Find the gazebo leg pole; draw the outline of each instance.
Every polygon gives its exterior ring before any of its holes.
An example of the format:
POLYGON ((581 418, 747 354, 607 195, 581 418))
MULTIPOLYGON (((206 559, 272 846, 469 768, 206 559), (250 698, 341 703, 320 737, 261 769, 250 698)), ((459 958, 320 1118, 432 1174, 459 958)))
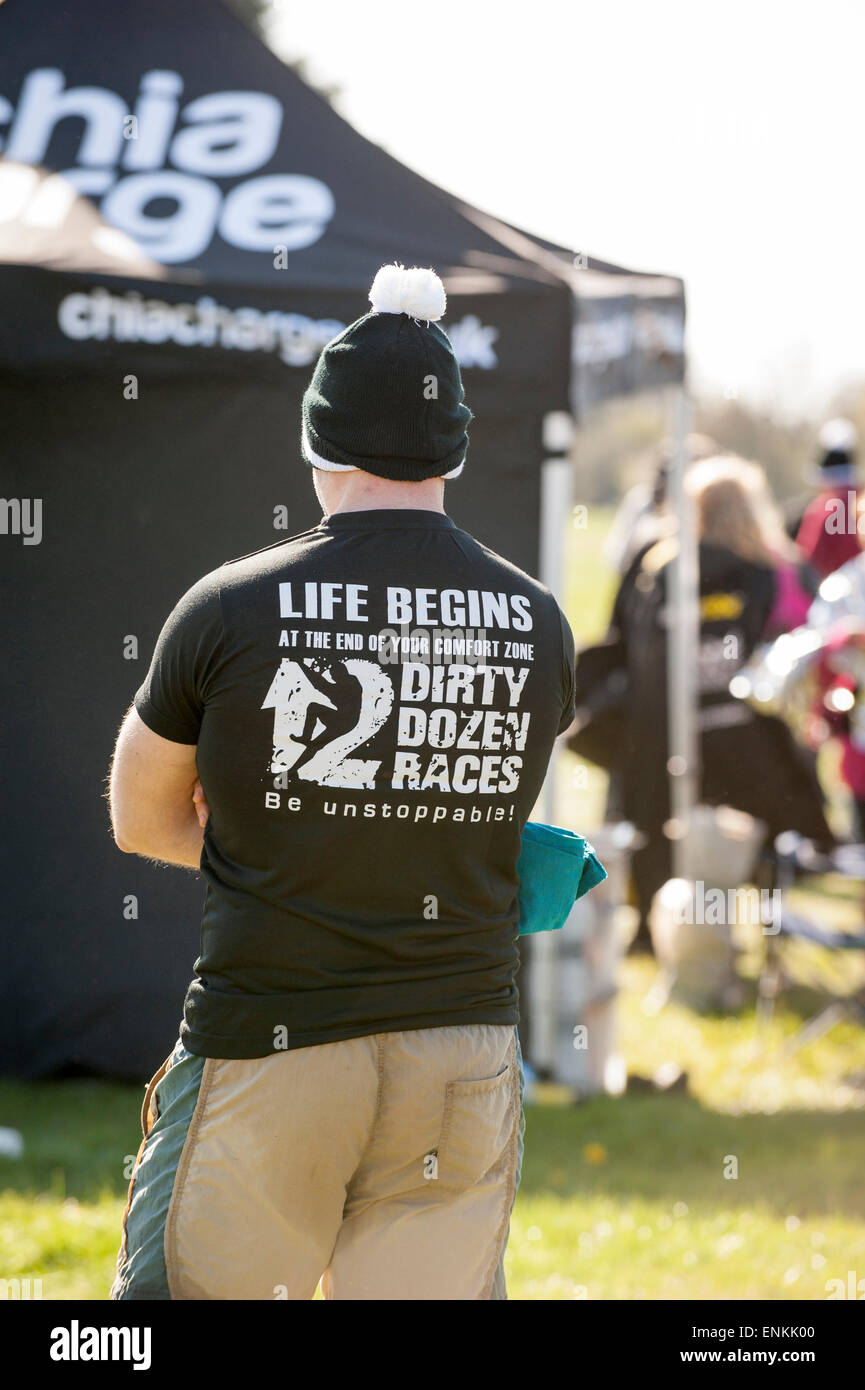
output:
MULTIPOLYGON (((531 1050, 531 1062, 540 1073, 552 1074, 555 1068, 556 1046, 559 1019, 556 983, 556 932, 541 932, 532 937, 529 979, 531 1050)), ((543 461, 541 473, 540 559, 540 578, 562 603, 566 522, 571 513, 573 472, 570 457, 555 457, 543 461)), ((557 824, 556 778, 559 746, 555 743, 541 795, 542 816, 547 823, 557 824)))
POLYGON ((693 875, 689 855, 689 829, 693 810, 699 798, 699 739, 697 719, 698 688, 697 681, 700 624, 698 543, 693 505, 685 492, 684 477, 687 465, 687 438, 690 426, 690 407, 686 386, 674 387, 672 406, 673 457, 669 480, 670 502, 678 522, 678 553, 671 566, 670 587, 667 598, 668 770, 670 782, 671 826, 674 877, 688 878, 693 875))

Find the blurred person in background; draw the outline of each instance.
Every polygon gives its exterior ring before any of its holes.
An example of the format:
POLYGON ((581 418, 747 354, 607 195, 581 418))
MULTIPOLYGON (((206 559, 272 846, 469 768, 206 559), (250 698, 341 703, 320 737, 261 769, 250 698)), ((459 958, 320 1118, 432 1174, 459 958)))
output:
POLYGON ((839 417, 824 424, 818 438, 818 463, 809 475, 809 481, 819 489, 805 509, 795 538, 804 557, 822 579, 859 555, 859 544, 855 523, 859 478, 857 463, 858 435, 855 425, 848 419, 839 417))
POLYGON ((813 565, 806 559, 800 547, 790 539, 784 528, 782 516, 771 495, 764 471, 755 465, 757 470, 751 478, 752 498, 756 513, 761 518, 773 564, 775 582, 774 601, 761 639, 767 641, 806 623, 809 611, 819 589, 820 577, 813 565))
MULTIPOLYGON (((852 796, 854 811, 852 833, 860 842, 865 842, 865 553, 859 548, 853 558, 825 579, 809 612, 807 626, 825 638, 817 667, 817 698, 807 725, 808 742, 817 750, 827 738, 837 739, 840 746, 839 774, 852 796)), ((865 496, 859 495, 856 514, 858 523, 856 538, 860 546, 865 539, 865 496)))
MULTIPOLYGON (((669 506, 668 490, 669 478, 674 456, 674 441, 666 438, 653 454, 654 475, 650 481, 639 482, 630 488, 621 499, 603 547, 604 560, 622 576, 626 574, 633 561, 649 544, 675 531, 676 522, 669 506)), ((686 439, 686 457, 690 463, 717 453, 718 445, 707 436, 692 434, 686 439)))
MULTIPOLYGON (((822 844, 832 843, 814 770, 782 720, 756 713, 729 693, 729 682, 765 636, 771 622, 800 621, 809 601, 799 575, 800 556, 786 536, 760 466, 736 457, 715 456, 691 465, 685 483, 694 503, 699 544, 700 606, 700 645, 697 653, 701 743, 701 801, 713 805, 726 804, 765 821, 770 841, 784 829, 795 829, 822 844)), ((668 780, 666 635, 668 579, 679 543, 670 534, 644 547, 632 562, 619 589, 604 650, 619 662, 619 717, 608 819, 629 819, 643 832, 647 843, 633 855, 633 878, 640 920, 635 946, 649 945, 648 914, 654 894, 672 874, 671 846, 662 829, 671 815, 668 780)), ((577 667, 577 732, 583 705, 590 700, 581 658, 577 667)))

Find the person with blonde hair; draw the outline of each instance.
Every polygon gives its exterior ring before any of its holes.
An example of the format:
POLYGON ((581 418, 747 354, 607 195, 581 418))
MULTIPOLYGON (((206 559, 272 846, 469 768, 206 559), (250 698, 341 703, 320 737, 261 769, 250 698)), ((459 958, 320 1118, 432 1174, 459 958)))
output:
POLYGON ((755 563, 771 567, 782 549, 792 554, 793 548, 776 517, 763 469, 757 464, 735 455, 714 455, 694 463, 685 474, 685 486, 696 505, 700 539, 705 542, 723 545, 755 563))
MULTIPOLYGON (((766 823, 770 840, 784 829, 793 829, 824 844, 833 840, 822 811, 822 798, 813 771, 782 721, 759 715, 729 692, 730 681, 776 622, 794 624, 797 605, 805 614, 811 599, 792 590, 789 577, 798 573, 799 556, 784 532, 761 467, 737 456, 718 455, 698 461, 687 470, 684 483, 695 509, 699 545, 700 637, 697 652, 702 801, 747 811, 766 823)), ((616 600, 606 647, 615 649, 621 673, 620 727, 608 769, 612 775, 608 817, 630 819, 643 833, 646 843, 633 860, 634 885, 640 916, 637 944, 648 943, 648 914, 654 894, 671 875, 671 852, 663 828, 671 813, 668 782, 666 631, 668 620, 668 575, 679 546, 675 534, 643 547, 625 575, 616 600)), ((576 675, 577 731, 570 743, 579 752, 579 711, 593 700, 586 683, 593 665, 579 660, 576 675)))
POLYGON ((764 471, 760 465, 735 455, 717 455, 693 464, 686 475, 685 484, 696 505, 698 535, 703 543, 725 546, 743 559, 773 570, 775 579, 775 596, 762 636, 767 640, 804 623, 818 588, 818 575, 805 561, 799 548, 785 532, 782 515, 772 497, 764 471))

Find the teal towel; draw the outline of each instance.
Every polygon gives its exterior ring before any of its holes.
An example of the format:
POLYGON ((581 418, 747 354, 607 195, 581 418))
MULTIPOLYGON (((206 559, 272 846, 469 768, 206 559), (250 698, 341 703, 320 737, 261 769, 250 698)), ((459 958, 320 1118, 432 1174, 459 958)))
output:
POLYGON ((584 838, 569 830, 536 822, 527 822, 522 837, 522 846, 517 868, 520 880, 519 901, 519 933, 526 934, 559 929, 564 925, 575 901, 606 878, 607 873, 591 846, 584 838))

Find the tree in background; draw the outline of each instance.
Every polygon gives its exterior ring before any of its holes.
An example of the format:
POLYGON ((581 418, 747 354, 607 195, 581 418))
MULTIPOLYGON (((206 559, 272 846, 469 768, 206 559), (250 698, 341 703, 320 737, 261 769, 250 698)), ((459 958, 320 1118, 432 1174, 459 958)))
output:
POLYGON ((271 0, 225 0, 229 8, 261 39, 267 43, 268 37, 266 17, 272 8, 271 0))
POLYGON ((771 413, 738 400, 717 399, 700 402, 695 413, 695 425, 698 430, 716 440, 723 450, 758 462, 764 469, 775 497, 782 502, 806 488, 805 472, 812 459, 815 438, 822 419, 790 421, 780 420, 771 413))
MULTIPOLYGON (((862 441, 862 464, 865 477, 865 382, 842 390, 819 415, 795 420, 779 418, 771 411, 738 399, 705 398, 695 403, 693 430, 716 441, 719 451, 738 454, 762 464, 776 499, 782 504, 810 491, 805 472, 814 461, 817 433, 826 419, 844 414, 856 424, 862 441)), ((575 457, 578 502, 613 505, 633 484, 650 480, 655 471, 658 449, 669 428, 669 418, 660 392, 606 402, 587 414, 577 434, 575 457)))
POLYGON ((846 416, 854 422, 865 446, 865 383, 860 382, 840 391, 821 414, 798 421, 780 420, 770 413, 737 401, 706 401, 699 406, 696 415, 698 429, 716 439, 725 449, 756 460, 764 467, 775 494, 782 501, 802 492, 808 485, 805 477, 806 471, 814 462, 816 438, 821 425, 832 416, 846 416))
POLYGON ((665 407, 659 392, 608 401, 588 411, 577 432, 575 444, 575 502, 583 504, 615 505, 630 487, 651 477, 654 471, 654 460, 665 431, 665 407))
MULTIPOLYGON (((264 43, 275 52, 271 37, 269 21, 274 9, 273 0, 223 0, 226 4, 245 25, 264 43)), ((281 60, 296 73, 303 82, 332 106, 341 91, 337 84, 324 84, 311 76, 308 59, 301 57, 288 58, 282 53, 277 53, 281 60)))

